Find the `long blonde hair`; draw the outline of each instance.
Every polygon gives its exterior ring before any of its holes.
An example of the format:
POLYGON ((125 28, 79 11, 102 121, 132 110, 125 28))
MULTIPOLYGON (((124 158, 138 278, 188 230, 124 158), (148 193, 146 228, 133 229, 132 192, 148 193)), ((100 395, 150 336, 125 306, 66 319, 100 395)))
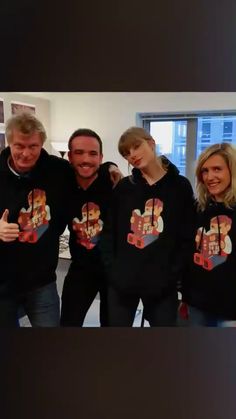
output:
POLYGON ((232 145, 228 143, 217 143, 207 148, 202 152, 198 158, 196 168, 196 189, 198 204, 199 209, 203 211, 206 207, 207 203, 211 196, 203 182, 202 177, 202 166, 211 156, 215 155, 219 155, 223 158, 227 165, 229 169, 231 177, 231 182, 224 195, 223 200, 224 205, 229 208, 236 203, 236 149, 232 147, 232 145))

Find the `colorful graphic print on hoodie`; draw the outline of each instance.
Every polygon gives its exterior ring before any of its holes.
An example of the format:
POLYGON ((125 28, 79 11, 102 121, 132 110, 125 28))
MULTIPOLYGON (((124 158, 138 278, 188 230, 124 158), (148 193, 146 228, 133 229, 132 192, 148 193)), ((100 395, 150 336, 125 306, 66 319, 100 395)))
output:
POLYGON ((76 234, 77 243, 83 246, 88 250, 94 248, 98 242, 99 236, 103 228, 103 221, 99 218, 101 213, 99 205, 92 202, 86 202, 82 207, 81 211, 82 215, 81 221, 78 217, 73 219, 73 229, 76 234))
POLYGON ((163 230, 163 220, 160 214, 163 209, 163 203, 160 199, 152 198, 153 199, 148 199, 145 203, 144 213, 140 213, 140 209, 136 209, 132 211, 132 215, 130 220, 132 233, 128 233, 127 242, 141 249, 149 245, 154 241, 158 239, 159 235, 163 230))
POLYGON ((24 207, 20 210, 18 220, 19 225, 21 230, 19 234, 19 241, 24 242, 32 243, 36 243, 45 232, 48 228, 49 224, 49 220, 51 219, 50 213, 50 209, 48 205, 46 205, 46 192, 41 189, 32 189, 28 195, 28 200, 29 206, 26 210, 24 207))
POLYGON ((194 252, 194 263, 201 266, 207 270, 211 270, 218 266, 226 261, 227 257, 232 251, 232 243, 228 233, 231 229, 232 221, 227 215, 220 215, 213 217, 210 221, 210 228, 208 231, 203 227, 198 228, 197 233, 195 238, 196 246, 198 252, 194 252))

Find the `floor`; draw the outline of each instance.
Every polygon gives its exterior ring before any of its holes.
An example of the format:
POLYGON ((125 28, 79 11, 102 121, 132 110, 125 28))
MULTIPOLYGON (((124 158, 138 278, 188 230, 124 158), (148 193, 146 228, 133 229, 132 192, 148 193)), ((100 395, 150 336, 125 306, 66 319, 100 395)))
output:
MULTIPOLYGON (((84 327, 99 327, 99 321, 98 323, 99 315, 98 317, 99 309, 99 296, 98 294, 90 308, 85 319, 84 323, 84 327)), ((58 292, 61 297, 64 279, 67 272, 70 264, 70 260, 66 258, 59 258, 59 261, 57 271, 57 282, 58 292)), ((133 326, 136 327, 140 327, 142 314, 142 307, 141 303, 137 310, 136 315, 133 326)), ((20 320, 21 327, 31 327, 27 316, 23 316, 20 320)), ((146 320, 144 326, 148 328, 149 324, 146 320)))

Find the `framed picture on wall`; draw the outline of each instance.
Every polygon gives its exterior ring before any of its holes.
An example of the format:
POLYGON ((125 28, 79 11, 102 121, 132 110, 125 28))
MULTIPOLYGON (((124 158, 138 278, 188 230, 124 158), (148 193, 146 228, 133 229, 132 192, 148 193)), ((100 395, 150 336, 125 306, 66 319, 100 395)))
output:
POLYGON ((11 109, 12 115, 14 115, 23 112, 28 112, 34 114, 35 114, 35 106, 30 104, 23 103, 17 102, 11 102, 11 109))
POLYGON ((5 134, 1 132, 0 133, 0 154, 1 152, 5 147, 5 134))
POLYGON ((4 122, 4 104, 2 99, 0 99, 0 124, 3 124, 4 122))

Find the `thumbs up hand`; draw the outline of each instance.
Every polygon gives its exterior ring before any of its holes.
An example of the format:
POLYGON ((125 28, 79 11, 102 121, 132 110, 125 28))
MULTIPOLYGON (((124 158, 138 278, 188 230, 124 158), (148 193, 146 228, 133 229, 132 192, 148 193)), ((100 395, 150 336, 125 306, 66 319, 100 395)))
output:
POLYGON ((4 241, 5 242, 10 242, 15 240, 19 235, 19 228, 18 224, 14 223, 8 223, 9 210, 7 209, 5 209, 0 219, 0 240, 4 241))
POLYGON ((8 222, 9 210, 7 209, 6 208, 2 215, 1 220, 7 222, 8 222))

